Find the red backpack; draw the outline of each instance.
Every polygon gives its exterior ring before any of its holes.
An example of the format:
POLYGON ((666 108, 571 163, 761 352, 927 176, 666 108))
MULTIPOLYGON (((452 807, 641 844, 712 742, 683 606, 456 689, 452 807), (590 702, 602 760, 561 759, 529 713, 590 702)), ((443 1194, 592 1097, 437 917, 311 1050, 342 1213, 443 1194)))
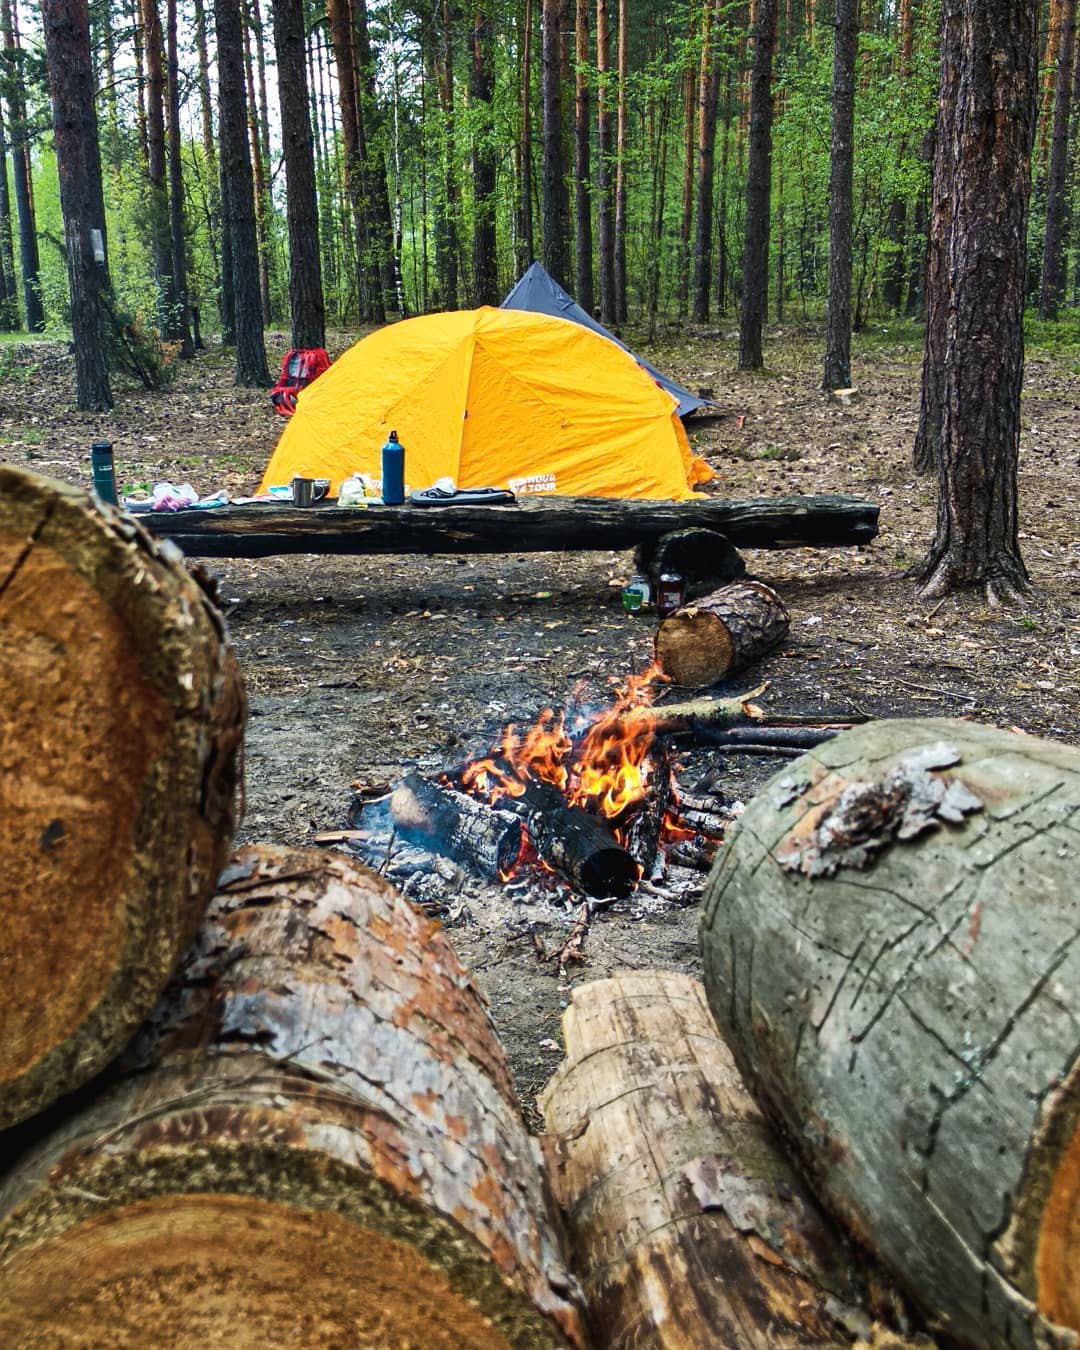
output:
POLYGON ((323 348, 310 349, 290 349, 283 357, 280 379, 270 392, 270 398, 275 411, 284 417, 290 417, 295 410, 297 393, 330 367, 329 357, 323 348))

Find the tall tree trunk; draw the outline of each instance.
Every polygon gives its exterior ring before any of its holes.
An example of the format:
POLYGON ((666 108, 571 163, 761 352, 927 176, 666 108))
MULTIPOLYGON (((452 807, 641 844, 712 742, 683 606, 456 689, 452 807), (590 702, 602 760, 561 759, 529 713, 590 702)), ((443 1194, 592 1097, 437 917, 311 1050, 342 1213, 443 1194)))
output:
POLYGON ((535 258, 532 192, 533 188, 532 160, 533 156, 532 137, 532 41, 533 9, 532 0, 525 0, 521 36, 521 52, 520 161, 518 215, 518 274, 522 275, 535 258))
POLYGON ((760 369, 764 366, 762 340, 767 297, 772 125, 772 68, 777 29, 777 0, 758 0, 751 79, 749 146, 743 261, 743 289, 740 316, 739 369, 760 369))
POLYGON ((162 336, 171 339, 180 336, 175 321, 175 298, 173 285, 166 155, 164 106, 165 78, 164 45, 160 12, 157 0, 141 0, 146 76, 148 155, 148 205, 151 253, 155 276, 158 322, 162 336))
POLYGON ((454 41, 452 0, 441 0, 442 27, 441 78, 438 87, 444 126, 443 189, 443 228, 440 234, 441 248, 437 243, 437 267, 444 291, 443 304, 445 309, 456 310, 459 304, 458 253, 458 211, 459 193, 454 154, 455 126, 453 59, 454 41))
POLYGON ((16 331, 19 326, 19 317, 11 213, 11 204, 6 166, 8 144, 6 127, 4 122, 2 104, 0 104, 0 331, 16 331))
POLYGON ((256 17, 247 7, 254 0, 244 0, 242 9, 244 72, 246 84, 247 128, 250 145, 256 230, 259 291, 263 326, 270 324, 269 233, 267 214, 267 162, 264 152, 264 140, 260 123, 256 81, 256 68, 252 53, 252 33, 256 26, 256 17))
POLYGON ((849 387, 851 383, 850 354, 851 320, 853 138, 855 89, 854 74, 858 40, 858 0, 836 0, 832 94, 832 130, 829 189, 829 277, 823 388, 829 390, 849 387))
POLYGON ((375 63, 370 40, 366 0, 353 0, 356 43, 356 62, 359 96, 359 124, 364 160, 364 188, 370 214, 370 234, 375 253, 376 273, 381 293, 381 310, 404 314, 404 300, 401 284, 399 260, 394 239, 394 232, 381 130, 382 117, 376 100, 375 63))
POLYGON ((305 54, 304 0, 274 0, 273 16, 282 137, 286 177, 289 260, 290 345, 295 348, 325 347, 325 314, 322 284, 319 222, 305 54))
MULTIPOLYGON (((882 288, 882 302, 889 311, 896 313, 901 307, 906 266, 905 246, 907 231, 908 200, 902 193, 897 190, 891 201, 885 235, 893 252, 885 264, 882 288)), ((914 31, 914 0, 900 0, 899 22, 900 30, 900 45, 898 65, 901 107, 907 102, 912 63, 914 31)), ((907 135, 901 135, 896 152, 898 166, 902 165, 908 151, 907 135)))
POLYGON ((578 303, 591 315, 594 308, 592 205, 590 155, 589 86, 588 80, 590 0, 576 0, 575 19, 575 49, 576 61, 575 84, 575 228, 576 296, 578 303))
POLYGON ((711 285, 715 144, 720 76, 720 45, 722 14, 722 0, 714 0, 704 16, 699 81, 697 146, 697 189, 692 318, 696 323, 708 322, 711 285))
POLYGON ((179 356, 189 360, 195 353, 188 317, 188 297, 182 159, 181 145, 177 21, 177 0, 167 0, 166 96, 169 191, 169 213, 173 322, 180 344, 179 356))
POLYGON ((936 596, 961 587, 982 587, 991 602, 1015 596, 1027 588, 1027 573, 1020 554, 1017 529, 1017 472, 1024 351, 1022 322, 1030 166, 1037 108, 1038 0, 947 0, 943 10, 942 75, 933 211, 948 224, 934 230, 942 242, 939 265, 930 282, 941 291, 931 303, 940 334, 924 358, 924 381, 934 360, 938 360, 941 416, 938 452, 938 508, 936 534, 921 570, 924 596, 936 596), (951 163, 952 175, 937 172, 951 163))
POLYGON ((559 0, 543 0, 542 15, 543 91, 543 266, 559 285, 566 286, 570 281, 567 252, 567 223, 563 215, 564 185, 566 174, 562 121, 561 56, 561 35, 559 23, 559 0))
POLYGON ((683 152, 677 288, 676 295, 679 316, 687 314, 689 295, 690 267, 690 244, 692 233, 694 151, 695 142, 693 113, 695 87, 692 68, 688 63, 683 75, 683 152))
POLYGON ((728 181, 733 100, 735 81, 735 61, 729 58, 726 81, 721 154, 719 200, 717 215, 717 251, 716 292, 718 312, 722 314, 726 309, 729 285, 728 203, 729 189, 728 181))
POLYGON ((471 60, 469 89, 474 114, 479 123, 474 132, 473 153, 474 199, 473 277, 473 302, 475 307, 498 304, 496 233, 496 174, 493 119, 494 72, 492 65, 492 23, 485 10, 476 10, 471 36, 471 60))
POLYGON ((608 0, 596 0, 597 9, 596 52, 599 84, 597 93, 598 231, 599 278, 601 322, 607 326, 615 325, 616 319, 613 187, 611 174, 612 148, 610 62, 608 0))
POLYGON ((618 0, 619 33, 617 51, 618 85, 617 90, 615 208, 614 246, 615 258, 615 309, 618 322, 625 323, 628 317, 626 252, 627 218, 627 137, 628 123, 627 100, 628 52, 628 19, 627 0, 618 0))
POLYGON ((1053 122, 1047 183, 1046 217, 1039 308, 1040 318, 1055 320, 1065 289, 1065 231, 1068 182, 1068 146, 1074 59, 1077 0, 1061 0, 1061 31, 1054 93, 1053 122))
POLYGON ((205 184, 206 218, 207 231, 215 270, 215 292, 218 298, 219 317, 224 329, 225 319, 223 310, 221 257, 222 249, 217 241, 221 226, 221 211, 218 164, 211 101, 206 16, 204 0, 194 0, 194 30, 198 67, 198 87, 201 139, 204 164, 199 175, 205 184))
POLYGON ((42 0, 42 15, 64 233, 75 366, 77 406, 83 411, 104 411, 114 406, 108 377, 103 326, 102 295, 107 286, 105 251, 106 240, 93 79, 90 57, 87 0, 42 0))
POLYGON ((360 138, 354 34, 349 0, 328 0, 328 15, 337 75, 338 101, 344 157, 345 186, 352 212, 356 258, 356 286, 361 320, 377 323, 385 321, 385 312, 382 307, 377 267, 373 267, 369 224, 364 187, 365 163, 360 138))
POLYGON ((15 0, 3 0, 0 12, 4 41, 6 74, 8 78, 7 119, 12 162, 12 173, 17 217, 24 306, 27 330, 32 332, 44 331, 45 318, 40 289, 40 267, 33 199, 22 49, 19 38, 15 0))
POLYGON ((231 269, 235 334, 235 384, 254 387, 271 384, 266 362, 259 279, 259 255, 248 131, 243 28, 240 0, 214 0, 218 56, 223 196, 223 216, 228 223, 229 253, 224 263, 231 269))

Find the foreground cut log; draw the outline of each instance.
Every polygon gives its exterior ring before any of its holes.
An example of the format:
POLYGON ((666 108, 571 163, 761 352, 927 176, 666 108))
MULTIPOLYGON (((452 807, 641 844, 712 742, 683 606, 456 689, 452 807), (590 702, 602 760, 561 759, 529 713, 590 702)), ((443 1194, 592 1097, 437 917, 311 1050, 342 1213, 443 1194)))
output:
POLYGON ((394 789, 389 802, 391 817, 397 830, 406 838, 470 866, 481 875, 494 880, 509 873, 521 854, 523 843, 523 824, 516 816, 493 808, 469 795, 441 787, 415 773, 409 773, 394 789))
POLYGON ((514 505, 430 507, 396 506, 298 508, 267 503, 146 515, 149 530, 173 540, 190 556, 262 557, 294 553, 361 554, 467 554, 540 551, 628 549, 685 528, 707 528, 723 534, 734 547, 779 548, 802 546, 842 547, 867 543, 878 534, 878 504, 844 494, 733 500, 702 498, 676 502, 597 498, 520 497, 514 505))
POLYGON ((0 465, 0 1068, 0 1127, 18 1122, 92 1076, 119 1049, 150 1010, 195 930, 231 842, 244 715, 241 679, 218 612, 171 547, 157 544, 111 508, 97 508, 85 492, 0 465))
POLYGON ((1076 1346, 1080 1322, 1080 750, 956 721, 876 722, 838 737, 783 769, 752 802, 731 834, 707 886, 702 935, 709 1001, 748 1081, 787 1129, 832 1207, 886 1262, 948 1336, 971 1347, 1076 1346))
POLYGON ((665 971, 637 971, 577 987, 562 1020, 567 1059, 542 1094, 552 1186, 564 1211, 575 1269, 585 1292, 589 1325, 597 1347, 643 1345, 675 1350, 700 1350, 704 1346, 781 1347, 836 1345, 870 1324, 854 1303, 860 1297, 845 1242, 818 1212, 743 1084, 708 1010, 703 987, 687 976, 665 971))
POLYGON ((0 1194, 0 1340, 7 1345, 157 1345, 304 1346, 542 1347, 581 1343, 580 1322, 545 1207, 537 1149, 522 1123, 504 1059, 480 996, 439 931, 375 874, 346 859, 309 850, 245 849, 234 857, 183 970, 131 1052, 129 1074, 12 1169, 0 1194))
POLYGON ((656 659, 666 675, 679 685, 702 688, 711 686, 758 660, 784 639, 791 623, 786 608, 778 595, 762 581, 748 580, 733 583, 681 609, 660 623, 655 640, 656 659))

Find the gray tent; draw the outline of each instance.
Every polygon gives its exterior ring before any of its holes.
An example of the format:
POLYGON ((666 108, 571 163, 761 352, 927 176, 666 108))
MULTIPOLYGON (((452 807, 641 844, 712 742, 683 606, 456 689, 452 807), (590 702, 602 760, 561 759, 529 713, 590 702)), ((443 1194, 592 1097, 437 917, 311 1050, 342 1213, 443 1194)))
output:
POLYGON ((593 330, 627 351, 642 368, 678 401, 678 416, 684 418, 702 408, 716 408, 716 404, 700 397, 681 386, 634 353, 623 343, 592 317, 552 278, 540 264, 534 261, 503 301, 500 308, 523 310, 565 318, 593 330))

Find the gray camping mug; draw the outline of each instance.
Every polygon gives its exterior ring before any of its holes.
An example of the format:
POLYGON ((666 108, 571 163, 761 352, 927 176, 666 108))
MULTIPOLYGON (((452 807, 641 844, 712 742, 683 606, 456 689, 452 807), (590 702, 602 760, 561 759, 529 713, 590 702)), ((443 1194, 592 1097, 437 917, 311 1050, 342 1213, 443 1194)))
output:
POLYGON ((294 505, 301 507, 310 507, 327 495, 331 481, 327 479, 316 479, 297 476, 291 480, 291 487, 294 505))

